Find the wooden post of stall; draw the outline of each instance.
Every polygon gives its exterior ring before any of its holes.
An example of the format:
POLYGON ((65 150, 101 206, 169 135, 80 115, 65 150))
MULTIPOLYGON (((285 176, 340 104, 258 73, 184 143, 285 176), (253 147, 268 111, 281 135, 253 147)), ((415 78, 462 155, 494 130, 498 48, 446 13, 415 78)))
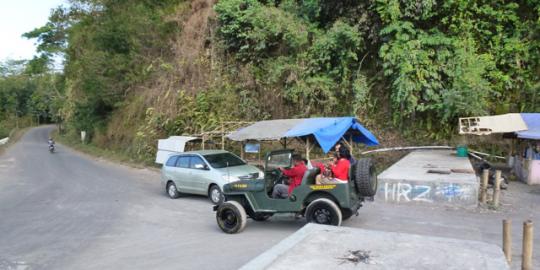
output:
POLYGON ((258 158, 258 164, 262 166, 261 157, 262 148, 260 143, 259 141, 259 145, 258 158))
POLYGON ((306 156, 305 156, 308 161, 310 158, 310 140, 309 136, 307 137, 306 138, 306 144, 305 142, 306 148, 306 156))
POLYGON ((501 176, 501 172, 500 170, 496 170, 495 179, 493 190, 493 205, 495 208, 499 207, 500 193, 501 176))
POLYGON ((353 137, 354 136, 350 135, 349 143, 350 147, 350 152, 351 156, 354 156, 354 152, 353 141, 353 137))
POLYGON ((511 246, 512 242, 511 233, 511 228, 512 228, 510 219, 507 219, 503 220, 503 251, 506 259, 509 264, 511 263, 512 259, 512 251, 511 246))
POLYGON ((225 130, 223 121, 221 121, 221 147, 222 145, 221 149, 224 150, 225 148, 225 130))
POLYGON ((480 200, 482 204, 487 202, 487 187, 488 183, 489 171, 488 169, 484 169, 482 175, 480 200))
POLYGON ((245 158, 244 149, 244 141, 241 141, 240 146, 241 146, 240 148, 241 154, 240 152, 241 156, 241 159, 244 159, 245 158))
POLYGON ((202 150, 205 150, 205 138, 204 129, 201 129, 202 145, 202 150))
POLYGON ((532 270, 533 268, 532 264, 533 242, 533 224, 531 220, 528 220, 524 222, 523 227, 523 235, 522 258, 522 270, 532 270))

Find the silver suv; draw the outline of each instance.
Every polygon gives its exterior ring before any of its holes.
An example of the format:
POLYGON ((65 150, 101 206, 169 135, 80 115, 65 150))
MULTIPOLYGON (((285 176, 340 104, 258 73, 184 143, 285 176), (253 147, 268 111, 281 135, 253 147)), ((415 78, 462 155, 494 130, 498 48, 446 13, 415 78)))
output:
POLYGON ((225 184, 240 180, 257 179, 264 178, 264 173, 256 167, 247 164, 239 157, 229 152, 221 150, 203 150, 171 155, 163 166, 161 172, 161 183, 169 197, 174 199, 179 197, 184 193, 204 195, 208 196, 213 204, 221 204, 224 199, 222 191, 225 184))

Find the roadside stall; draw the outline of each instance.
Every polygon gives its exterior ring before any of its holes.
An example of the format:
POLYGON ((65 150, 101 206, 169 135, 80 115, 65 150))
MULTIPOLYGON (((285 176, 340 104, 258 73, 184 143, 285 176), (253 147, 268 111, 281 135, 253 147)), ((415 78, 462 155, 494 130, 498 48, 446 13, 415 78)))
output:
POLYGON ((311 150, 316 146, 320 147, 324 153, 328 153, 334 145, 341 141, 351 149, 355 143, 362 143, 372 147, 379 144, 375 136, 368 130, 354 117, 320 117, 318 118, 288 119, 270 120, 255 122, 254 124, 241 128, 227 136, 230 140, 241 142, 244 146, 246 142, 263 141, 280 141, 283 147, 286 148, 288 139, 297 139, 302 142, 305 147, 305 157, 309 160, 311 150))
POLYGON ((512 134, 516 140, 517 148, 511 160, 515 174, 520 180, 530 185, 536 184, 540 184, 540 113, 525 113, 521 115, 528 128, 526 131, 519 131, 512 134))
POLYGON ((509 151, 507 165, 512 168, 513 172, 519 180, 530 185, 536 184, 540 184, 540 113, 514 113, 505 115, 474 117, 460 118, 459 128, 460 134, 486 135, 501 133, 504 138, 513 140, 512 147, 509 151))

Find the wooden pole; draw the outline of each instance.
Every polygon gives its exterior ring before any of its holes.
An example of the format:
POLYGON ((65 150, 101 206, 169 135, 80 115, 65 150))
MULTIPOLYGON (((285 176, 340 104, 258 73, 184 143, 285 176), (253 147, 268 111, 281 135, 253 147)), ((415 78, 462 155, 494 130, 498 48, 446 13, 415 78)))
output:
POLYGON ((351 136, 350 134, 350 139, 349 143, 350 147, 350 155, 353 156, 354 156, 353 140, 352 134, 351 136))
POLYGON ((532 262, 533 244, 533 224, 531 220, 528 220, 524 222, 523 227, 523 235, 522 258, 522 270, 532 270, 533 268, 532 262))
POLYGON ((221 149, 224 150, 225 148, 225 130, 223 120, 221 123, 221 147, 222 145, 221 149))
POLYGON ((503 251, 505 255, 506 261, 510 264, 512 260, 512 251, 511 246, 512 242, 511 233, 511 228, 512 228, 510 219, 507 219, 503 220, 503 251))
POLYGON ((487 187, 488 183, 489 171, 488 169, 484 169, 483 171, 481 185, 481 192, 480 199, 481 203, 486 203, 487 201, 487 187))
POLYGON ((493 196, 493 205, 495 208, 499 207, 500 191, 501 176, 501 172, 500 170, 496 170, 494 187, 493 196))
POLYGON ((244 152, 244 143, 242 140, 240 149, 241 153, 239 154, 241 154, 241 158, 244 159, 245 155, 244 152))
POLYGON ((309 160, 310 158, 310 140, 309 136, 307 137, 306 138, 306 159, 309 160))
POLYGON ((201 129, 202 143, 202 150, 205 150, 205 138, 204 129, 201 129))

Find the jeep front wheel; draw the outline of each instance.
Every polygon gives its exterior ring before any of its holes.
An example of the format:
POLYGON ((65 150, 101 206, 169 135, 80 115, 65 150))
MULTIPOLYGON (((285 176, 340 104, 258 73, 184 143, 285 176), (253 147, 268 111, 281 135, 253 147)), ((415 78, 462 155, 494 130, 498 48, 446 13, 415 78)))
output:
POLYGON ((338 206, 332 201, 328 199, 324 198, 320 198, 313 201, 307 207, 305 215, 308 222, 313 223, 329 225, 340 226, 342 219, 342 214, 338 206))
POLYGON ((218 208, 216 214, 216 219, 219 227, 226 233, 232 234, 241 232, 245 228, 247 219, 246 213, 244 207, 239 203, 235 201, 228 201, 221 204, 218 208))

